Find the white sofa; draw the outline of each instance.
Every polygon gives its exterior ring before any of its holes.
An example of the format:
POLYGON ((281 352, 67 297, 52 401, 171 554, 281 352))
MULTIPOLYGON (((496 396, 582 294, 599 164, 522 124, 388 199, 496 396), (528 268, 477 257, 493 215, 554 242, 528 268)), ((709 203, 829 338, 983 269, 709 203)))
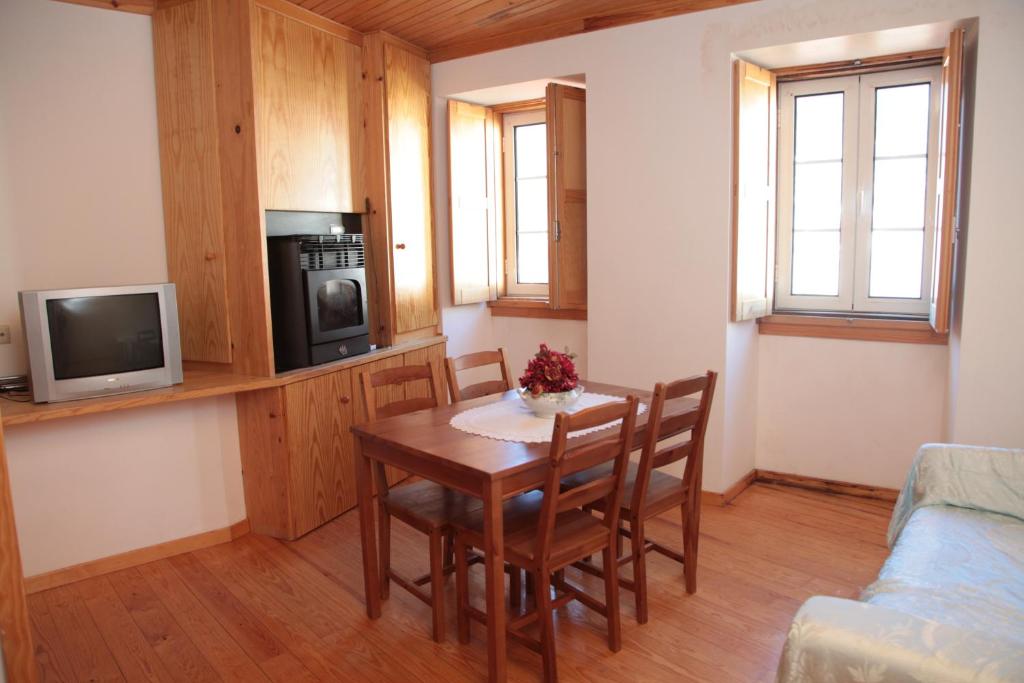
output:
POLYGON ((876 581, 863 592, 859 601, 820 596, 812 597, 800 608, 790 628, 777 675, 778 683, 954 683, 1024 682, 1024 450, 928 443, 919 450, 893 513, 888 536, 891 552, 876 581))

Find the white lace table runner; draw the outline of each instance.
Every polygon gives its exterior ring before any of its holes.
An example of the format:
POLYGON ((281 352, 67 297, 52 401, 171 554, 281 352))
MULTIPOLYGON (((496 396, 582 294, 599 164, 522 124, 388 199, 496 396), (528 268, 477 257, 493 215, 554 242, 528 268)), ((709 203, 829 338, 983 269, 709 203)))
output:
MULTIPOLYGON (((540 418, 535 416, 521 400, 500 400, 499 401, 458 413, 450 421, 450 426, 465 432, 499 440, 531 443, 550 442, 555 418, 540 418)), ((623 401, 622 397, 593 393, 584 393, 573 407, 566 412, 572 413, 609 402, 623 401)), ((620 424, 621 419, 607 425, 576 431, 569 434, 570 439, 596 431, 620 424)), ((647 411, 647 406, 641 402, 638 407, 638 414, 647 411)))

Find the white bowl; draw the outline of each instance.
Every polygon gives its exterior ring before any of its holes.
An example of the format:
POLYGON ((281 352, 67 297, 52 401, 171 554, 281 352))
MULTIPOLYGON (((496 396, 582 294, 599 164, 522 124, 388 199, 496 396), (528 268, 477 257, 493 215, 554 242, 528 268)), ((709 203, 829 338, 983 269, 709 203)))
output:
POLYGON ((570 409, 577 402, 584 392, 584 386, 578 385, 575 389, 566 392, 550 393, 545 393, 535 396, 529 390, 522 388, 518 389, 519 396, 535 416, 542 418, 553 418, 556 413, 570 409))

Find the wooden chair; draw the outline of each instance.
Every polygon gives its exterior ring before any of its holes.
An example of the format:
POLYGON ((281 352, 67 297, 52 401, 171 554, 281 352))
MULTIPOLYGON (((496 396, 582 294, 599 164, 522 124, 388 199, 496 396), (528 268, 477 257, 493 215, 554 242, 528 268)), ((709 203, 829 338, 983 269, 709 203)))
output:
MULTIPOLYGON (((381 597, 387 599, 390 579, 432 607, 434 641, 441 642, 445 639, 443 582, 446 574, 453 570, 451 560, 452 518, 466 514, 483 506, 481 501, 426 480, 389 488, 385 465, 375 460, 373 464, 378 488, 379 530, 379 558, 381 577, 381 597), (390 525, 392 516, 428 536, 429 544, 430 573, 411 580, 396 573, 390 566, 390 525), (430 582, 430 592, 426 593, 420 586, 430 582)), ((362 394, 368 420, 372 421, 437 406, 443 395, 439 374, 431 361, 427 365, 398 367, 371 373, 367 371, 361 373, 362 394), (429 396, 407 397, 379 406, 377 394, 382 389, 397 395, 399 387, 408 383, 426 380, 429 387, 429 396)))
MULTIPOLYGON (((550 463, 544 488, 515 497, 504 504, 504 557, 511 566, 525 569, 532 576, 535 589, 536 609, 509 619, 507 633, 511 637, 542 654, 545 681, 557 680, 553 623, 553 610, 575 599, 606 617, 608 624, 608 645, 613 652, 621 649, 618 584, 612 572, 605 581, 605 602, 601 603, 564 579, 561 569, 600 551, 609 567, 615 565, 613 550, 618 528, 617 512, 620 506, 626 468, 633 438, 638 400, 631 395, 626 401, 601 405, 572 414, 560 413, 556 416, 550 451, 550 463), (580 446, 566 447, 569 432, 610 423, 622 419, 622 425, 610 435, 596 441, 587 440, 580 446), (606 464, 610 467, 605 475, 592 478, 580 486, 562 490, 560 483, 563 477, 606 464), (601 501, 611 513, 601 519, 585 512, 580 508, 601 501), (540 637, 535 640, 521 630, 534 621, 539 621, 540 637), (551 587, 556 589, 556 598, 551 597, 551 587)), ((487 615, 469 605, 467 548, 483 548, 483 512, 479 510, 456 520, 455 553, 459 641, 469 643, 469 618, 486 623, 487 615)))
MULTIPOLYGON (((648 609, 645 555, 652 550, 683 564, 686 591, 692 595, 696 588, 704 439, 717 377, 715 372, 709 370, 706 374, 655 386, 648 419, 649 428, 639 463, 630 463, 627 468, 621 505, 616 518, 627 525, 618 532, 630 540, 630 554, 623 556, 621 540, 617 545, 619 557, 616 567, 633 563, 633 579, 619 578, 620 585, 635 592, 637 622, 641 624, 648 622, 648 609), (677 507, 682 511, 683 554, 646 538, 644 527, 646 520, 677 507), (663 419, 665 401, 700 394, 697 413, 663 419), (683 479, 658 470, 686 458, 683 479), (658 449, 660 443, 689 430, 689 440, 658 449)), ((563 486, 579 486, 600 472, 588 472, 573 476, 563 482, 563 486)), ((582 562, 575 565, 583 571, 603 577, 606 572, 589 563, 582 562)), ((606 514, 609 508, 600 500, 587 507, 606 514)))
POLYGON ((455 358, 445 358, 446 377, 452 403, 511 390, 513 386, 513 382, 504 348, 500 348, 496 351, 484 351, 468 354, 455 358), (460 387, 457 375, 459 371, 481 367, 496 364, 500 367, 501 379, 488 380, 464 387, 460 387))

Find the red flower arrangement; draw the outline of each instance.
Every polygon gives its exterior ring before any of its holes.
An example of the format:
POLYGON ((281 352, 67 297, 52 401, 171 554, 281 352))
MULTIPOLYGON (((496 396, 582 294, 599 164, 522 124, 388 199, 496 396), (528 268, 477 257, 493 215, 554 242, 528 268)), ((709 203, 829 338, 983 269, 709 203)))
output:
POLYGON ((540 350, 529 362, 524 375, 519 380, 520 386, 528 390, 535 396, 544 393, 557 393, 571 391, 577 387, 579 380, 573 360, 576 354, 558 352, 551 349, 545 344, 540 344, 540 350))

